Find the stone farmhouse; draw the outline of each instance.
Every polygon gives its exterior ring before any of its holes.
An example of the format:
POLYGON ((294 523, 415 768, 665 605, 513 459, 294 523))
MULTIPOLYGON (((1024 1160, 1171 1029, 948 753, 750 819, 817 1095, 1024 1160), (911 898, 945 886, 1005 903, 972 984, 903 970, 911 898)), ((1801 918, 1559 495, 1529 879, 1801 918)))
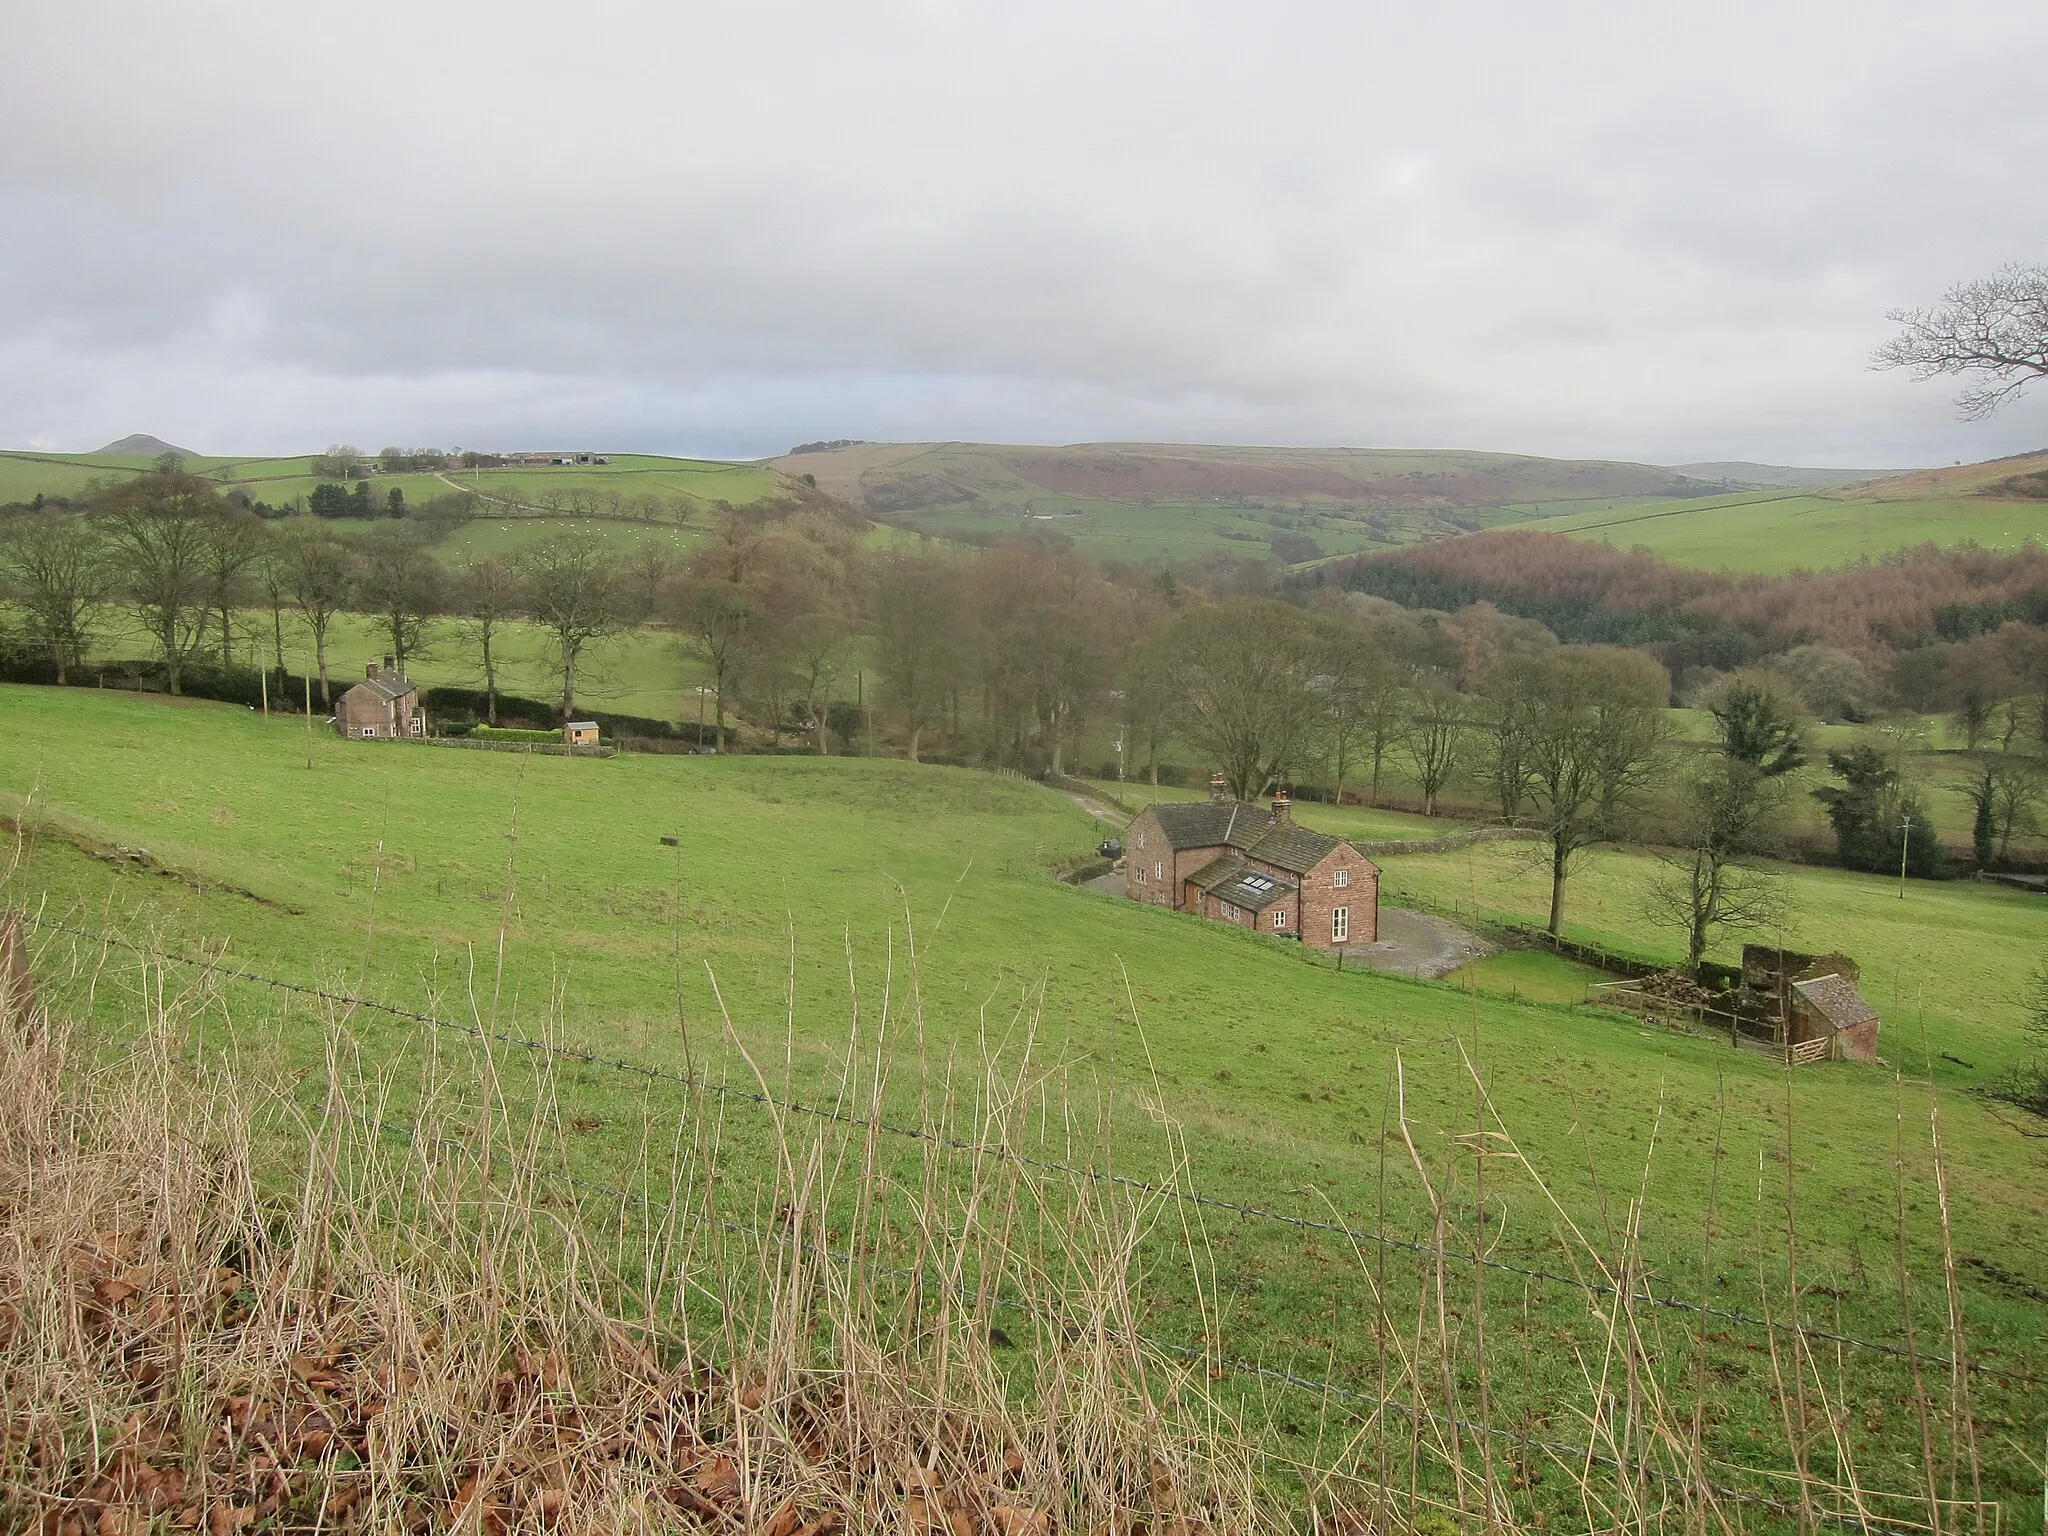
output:
POLYGON ((1126 891, 1133 899, 1300 941, 1327 952, 1377 941, 1379 868, 1350 842, 1294 824, 1288 792, 1276 791, 1269 810, 1230 797, 1221 775, 1214 775, 1208 801, 1155 804, 1137 817, 1126 832, 1126 891))
POLYGON ((332 722, 339 734, 354 739, 423 739, 426 733, 426 719, 421 706, 417 685, 395 670, 393 657, 386 657, 381 667, 376 663, 367 664, 365 680, 349 689, 338 702, 332 722))

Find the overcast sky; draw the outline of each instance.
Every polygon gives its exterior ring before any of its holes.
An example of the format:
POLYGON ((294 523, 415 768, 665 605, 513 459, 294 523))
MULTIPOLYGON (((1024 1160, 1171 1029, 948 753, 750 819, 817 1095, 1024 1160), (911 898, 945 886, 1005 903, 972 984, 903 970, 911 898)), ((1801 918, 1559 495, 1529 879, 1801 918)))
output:
POLYGON ((809 438, 1218 441, 1468 447, 1665 461, 1732 458, 1876 468, 1976 458, 2048 445, 2048 388, 1986 425, 1958 421, 1950 388, 1867 371, 1887 311, 2008 261, 2048 261, 2048 4, 1706 0, 1607 3, 947 3, 352 0, 348 5, 87 0, 11 8, 0 53, 0 446, 81 449, 144 430, 202 452, 303 452, 329 443, 600 448, 760 456, 809 438))

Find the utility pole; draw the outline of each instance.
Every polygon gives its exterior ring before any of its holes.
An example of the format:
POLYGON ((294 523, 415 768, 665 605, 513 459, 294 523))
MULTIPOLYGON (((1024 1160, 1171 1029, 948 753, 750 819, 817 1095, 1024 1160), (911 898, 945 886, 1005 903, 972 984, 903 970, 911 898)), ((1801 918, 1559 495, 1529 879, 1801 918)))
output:
POLYGON ((267 677, 268 669, 266 665, 259 673, 262 702, 262 716, 267 720, 269 716, 267 693, 267 677))
POLYGON ((1903 900, 1905 895, 1912 817, 1908 815, 1902 819, 1902 852, 1901 856, 1899 898, 1903 900))
POLYGON ((310 771, 313 767, 313 722, 310 687, 311 677, 310 665, 304 680, 305 686, 305 711, 307 758, 307 767, 310 771))

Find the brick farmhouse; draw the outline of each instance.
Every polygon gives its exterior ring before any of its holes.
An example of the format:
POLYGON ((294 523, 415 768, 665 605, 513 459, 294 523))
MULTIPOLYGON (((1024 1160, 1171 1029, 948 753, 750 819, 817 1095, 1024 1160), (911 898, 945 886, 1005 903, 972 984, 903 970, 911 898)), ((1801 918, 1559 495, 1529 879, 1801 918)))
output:
POLYGON ((421 706, 417 685, 393 669, 393 660, 387 656, 383 666, 371 662, 366 668, 366 680, 349 689, 337 703, 333 721, 338 734, 354 739, 419 739, 425 736, 426 720, 421 706))
POLYGON ((1377 940, 1379 868, 1348 841, 1293 824, 1288 792, 1275 792, 1270 810, 1229 797, 1220 775, 1213 777, 1208 801, 1155 804, 1132 821, 1126 835, 1126 891, 1133 899, 1300 941, 1327 952, 1377 940))

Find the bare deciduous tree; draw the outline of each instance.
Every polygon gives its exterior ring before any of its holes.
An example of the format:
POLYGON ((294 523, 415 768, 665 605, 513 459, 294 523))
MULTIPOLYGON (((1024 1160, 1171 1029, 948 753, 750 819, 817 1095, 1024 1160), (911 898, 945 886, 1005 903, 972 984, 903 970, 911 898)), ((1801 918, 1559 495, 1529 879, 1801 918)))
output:
POLYGON ((576 672, 587 647, 625 628, 630 604, 618 566, 598 539, 585 532, 563 532, 526 548, 517 563, 523 579, 525 610, 552 635, 563 688, 561 709, 565 720, 574 715, 576 672))
POLYGON ((486 695, 486 723, 497 725, 498 693, 496 647, 497 631, 520 611, 524 590, 517 570, 503 557, 488 557, 462 568, 453 585, 452 604, 480 648, 486 695))
POLYGON ((305 620, 312 635, 323 710, 332 706, 327 647, 333 619, 354 600, 359 562, 352 548, 339 538, 316 527, 294 529, 285 536, 280 549, 281 584, 305 620))
POLYGON ((2048 374, 2048 266, 2008 264, 1987 277, 1955 284, 1934 309, 1897 309, 1886 316, 1905 329, 1873 355, 1874 368, 1906 368, 1919 380, 1949 375, 1969 379, 1956 400, 1964 420, 1985 419, 2037 377, 2048 374))
POLYGON ((1330 632, 1299 609, 1263 598, 1240 597, 1188 611, 1177 621, 1167 642, 1168 670, 1181 705, 1181 734, 1216 765, 1236 799, 1252 800, 1301 761, 1311 748, 1326 704, 1315 682, 1324 675, 1330 632))
POLYGON ((1777 782, 1743 759, 1722 756, 1705 762, 1681 784, 1675 844, 1658 855, 1659 867, 1649 886, 1647 912, 1650 921, 1678 929, 1685 935, 1688 971, 1696 972, 1716 933, 1726 930, 1763 930, 1782 924, 1788 907, 1783 881, 1750 861, 1775 850, 1783 801, 1777 782))
POLYGON ((424 650, 433 618, 445 609, 446 581, 443 568, 427 551, 425 541, 415 529, 401 525, 384 525, 365 537, 359 547, 361 562, 357 604, 361 612, 374 616, 390 645, 392 657, 401 676, 406 673, 408 660, 424 650))
POLYGON ((0 527, 0 587, 10 594, 26 614, 30 631, 53 663, 57 685, 67 684, 70 667, 81 663, 88 647, 93 620, 111 591, 113 574, 97 527, 79 516, 43 514, 20 517, 0 527))
POLYGON ((120 583, 166 664, 170 693, 181 694, 184 668, 204 644, 211 590, 208 562, 211 543, 226 509, 211 483, 180 473, 150 472, 103 495, 97 515, 106 534, 120 583))
POLYGON ((909 733, 909 759, 918 761, 924 733, 941 718, 944 703, 959 674, 963 601, 958 571, 945 555, 922 554, 885 556, 876 567, 870 589, 876 661, 890 702, 909 733))
POLYGON ((1410 761, 1424 802, 1424 815, 1434 817, 1437 812, 1438 801, 1465 750, 1469 719, 1469 701, 1442 682, 1430 682, 1408 693, 1399 741, 1410 761))
POLYGON ((1548 930, 1554 937, 1561 934, 1564 891, 1571 867, 1582 851, 1623 834, 1638 799, 1654 775, 1667 731, 1668 679, 1662 667, 1642 652, 1602 647, 1573 647, 1560 650, 1531 668, 1527 751, 1529 798, 1548 850, 1552 886, 1548 930))

